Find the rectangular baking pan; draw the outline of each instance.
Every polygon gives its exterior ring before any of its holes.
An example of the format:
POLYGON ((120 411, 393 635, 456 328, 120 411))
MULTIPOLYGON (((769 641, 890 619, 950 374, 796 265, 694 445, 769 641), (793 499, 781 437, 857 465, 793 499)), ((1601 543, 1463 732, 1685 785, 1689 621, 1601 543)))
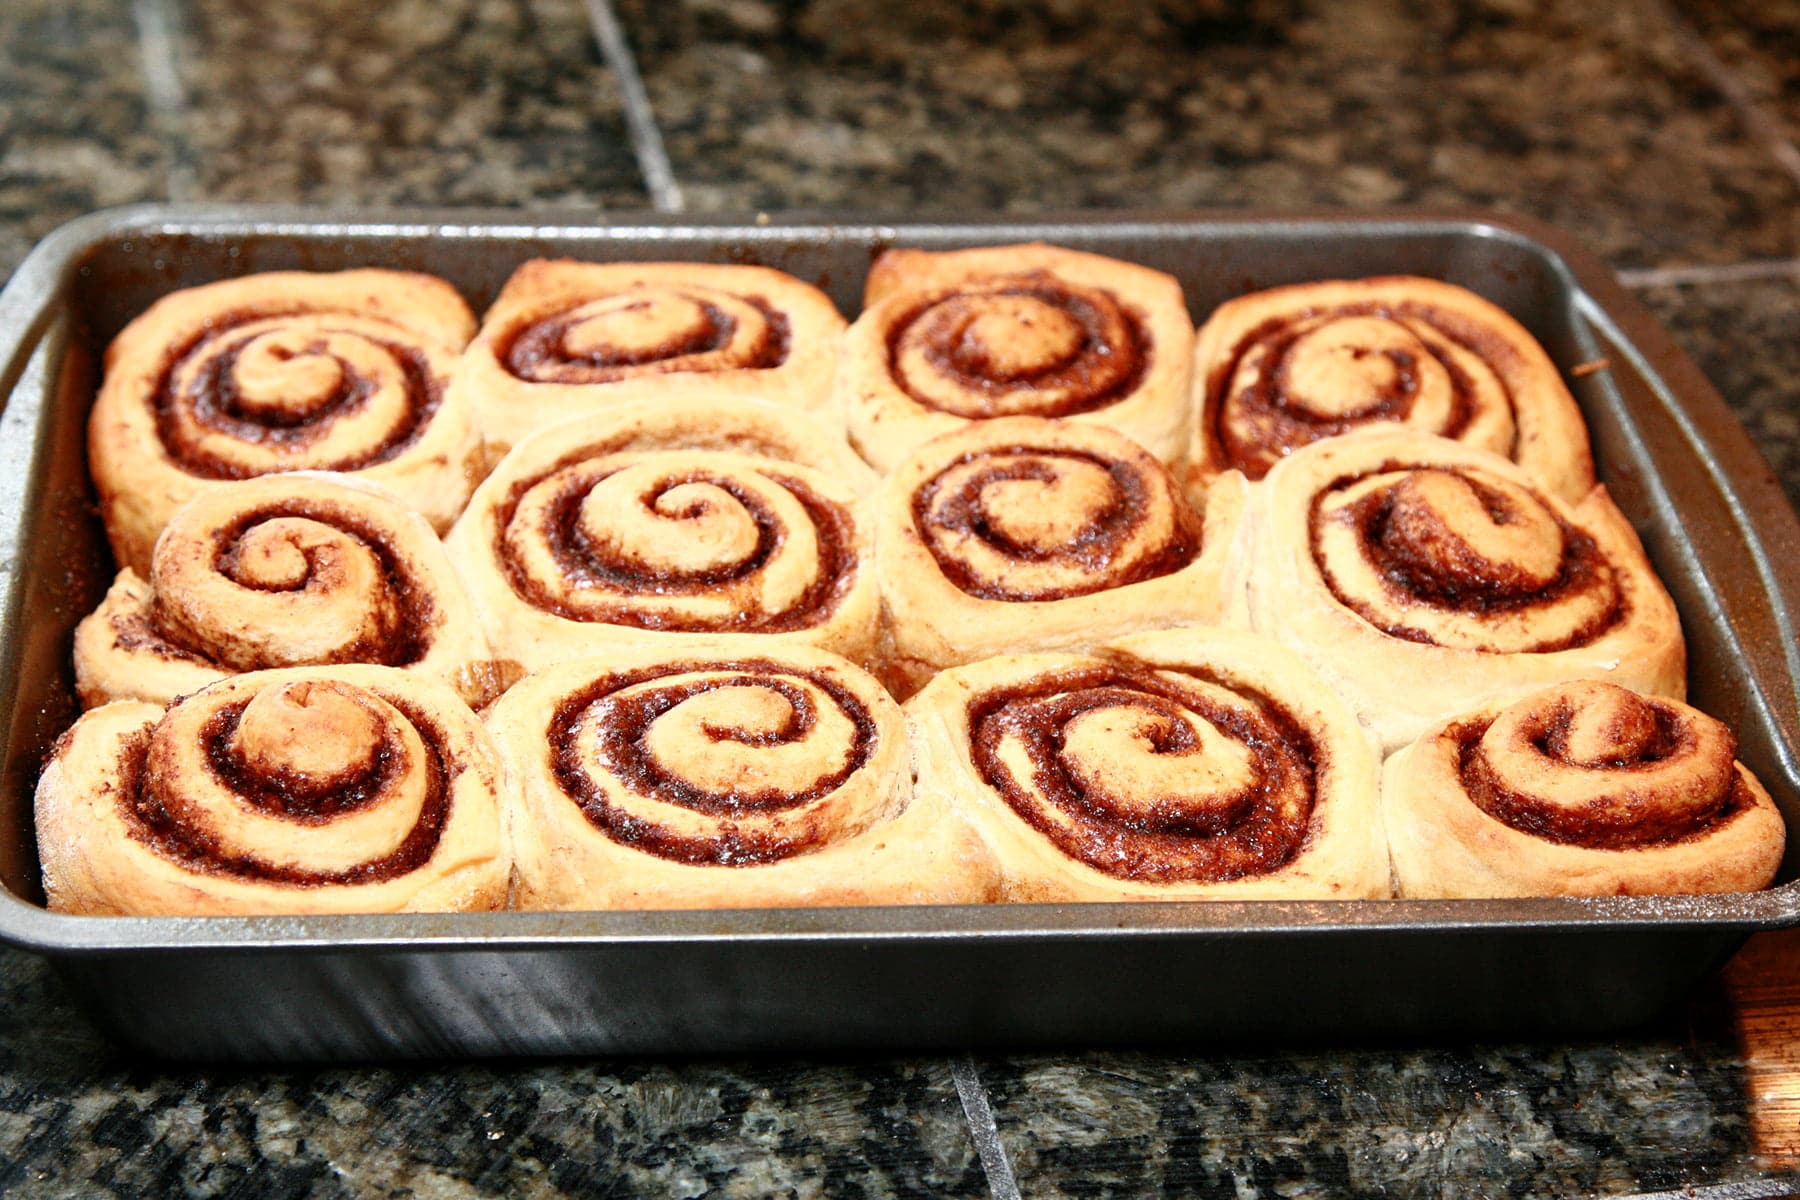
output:
POLYGON ((570 221, 463 212, 356 213, 140 206, 83 217, 45 239, 0 295, 0 680, 0 940, 51 957, 92 1019, 123 1043, 161 1056, 267 1060, 994 1044, 1091 1044, 1258 1036, 1424 1037, 1611 1030, 1655 1018, 1724 960, 1751 931, 1800 924, 1800 838, 1793 838, 1777 887, 1761 894, 1679 898, 1141 904, 634 913, 520 913, 294 918, 76 918, 42 909, 30 806, 47 748, 76 715, 69 662, 71 628, 100 598, 111 573, 84 465, 84 426, 106 341, 155 298, 175 289, 253 271, 383 265, 447 277, 479 312, 518 263, 536 256, 766 263, 820 284, 851 314, 873 255, 887 246, 953 247, 1040 239, 1153 265, 1179 277, 1196 317, 1244 290, 1322 278, 1416 272, 1480 291, 1521 318, 1565 370, 1588 418, 1603 478, 1640 534, 1685 617, 1693 701, 1738 729, 1742 757, 1769 786, 1793 829, 1800 829, 1800 649, 1793 623, 1800 592, 1800 525, 1771 473, 1711 387, 1601 264, 1553 229, 1487 214, 1262 217, 1195 213, 937 221, 788 218, 570 221))

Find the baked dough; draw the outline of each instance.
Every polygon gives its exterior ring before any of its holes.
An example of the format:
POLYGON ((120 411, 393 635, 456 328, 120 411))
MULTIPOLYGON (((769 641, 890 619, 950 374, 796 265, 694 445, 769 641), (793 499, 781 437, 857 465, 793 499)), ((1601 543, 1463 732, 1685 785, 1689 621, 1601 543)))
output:
POLYGON ((818 645, 867 662, 876 651, 879 603, 862 477, 839 469, 844 444, 801 415, 745 404, 736 415, 720 402, 708 402, 708 421, 693 426, 640 404, 563 423, 520 442, 482 485, 446 542, 499 656, 530 670, 625 646, 660 645, 670 649, 727 634, 754 634, 771 642, 818 645))
POLYGON ((840 657, 809 648, 742 636, 667 651, 632 649, 547 669, 522 681, 495 706, 488 718, 523 803, 516 829, 519 907, 559 909, 667 909, 980 902, 993 898, 998 882, 984 847, 962 820, 932 796, 914 795, 901 711, 875 679, 840 657))
POLYGON ((844 320, 823 292, 777 270, 746 265, 535 260, 518 267, 487 314, 458 371, 456 389, 467 397, 494 459, 531 433, 572 417, 588 415, 620 402, 635 400, 760 399, 838 422, 831 404, 832 376, 844 320))
POLYGON ((499 765, 491 740, 477 718, 448 687, 392 668, 349 665, 245 673, 216 683, 168 708, 129 700, 87 712, 57 744, 36 792, 36 829, 49 907, 59 913, 132 915, 356 913, 504 908, 511 871, 501 832, 499 765))
POLYGON ((1101 256, 1038 243, 945 252, 893 249, 878 257, 866 284, 865 309, 845 334, 836 387, 853 443, 861 454, 885 473, 923 442, 966 425, 1009 416, 1060 418, 1106 426, 1128 435, 1168 464, 1186 452, 1193 327, 1177 280, 1159 271, 1101 256))
POLYGON ((1685 689, 1685 649, 1676 612, 1629 524, 1598 485, 1574 506, 1542 490, 1515 464, 1494 454, 1440 438, 1395 428, 1319 442, 1284 459, 1259 486, 1250 521, 1254 555, 1248 598, 1253 626, 1288 643, 1355 707, 1389 751, 1414 739, 1450 714, 1575 678, 1602 678, 1651 694, 1680 698, 1685 689))
POLYGON ((1397 424, 1493 451, 1516 461, 1539 486, 1569 503, 1578 503, 1595 482, 1585 423, 1554 362, 1527 330, 1506 312, 1472 292, 1434 279, 1398 276, 1294 285, 1245 295, 1219 306, 1198 331, 1193 387, 1198 418, 1187 458, 1190 485, 1203 488, 1221 471, 1235 469, 1258 481, 1285 455, 1326 437, 1397 424))
POLYGON ((969 426, 924 445, 887 479, 879 501, 877 555, 888 625, 890 682, 907 695, 940 669, 996 654, 1034 649, 1081 649, 1129 632, 1193 624, 1244 623, 1242 593, 1248 551, 1241 535, 1248 485, 1234 472, 1218 479, 1202 514, 1189 506, 1171 477, 1151 455, 1122 435, 1101 426, 1032 418, 1004 418, 969 426))
POLYGON ((946 671, 909 702, 921 795, 935 794, 967 814, 1002 865, 1006 899, 1024 901, 1379 898, 1389 895, 1389 869, 1376 811, 1377 755, 1355 716, 1300 660, 1271 641, 1243 631, 1184 629, 1134 635, 1091 655, 1039 654, 998 657, 946 671))
POLYGON ((399 667, 451 685, 474 707, 487 703, 509 682, 491 657, 476 618, 434 530, 390 491, 351 475, 295 471, 206 488, 176 511, 157 542, 148 579, 127 568, 118 575, 102 605, 75 630, 74 659, 78 693, 86 707, 124 698, 162 705, 233 673, 276 667, 363 662, 399 667))
POLYGON ((1445 723, 1391 757, 1383 775, 1383 811, 1401 895, 1417 897, 1485 897, 1735 892, 1761 889, 1773 882, 1786 844, 1783 817, 1754 775, 1735 759, 1736 739, 1721 723, 1683 703, 1638 695, 1609 683, 1579 682, 1555 686, 1507 705, 1493 704, 1445 723))
POLYGON ((370 269, 327 274, 276 271, 201 286, 166 295, 124 329, 106 351, 104 380, 89 424, 89 460, 117 563, 145 575, 155 539, 177 507, 200 492, 238 479, 300 469, 352 472, 388 487, 442 531, 456 518, 480 474, 481 447, 468 413, 448 387, 457 357, 473 331, 473 318, 457 293, 442 280, 420 274, 370 269))

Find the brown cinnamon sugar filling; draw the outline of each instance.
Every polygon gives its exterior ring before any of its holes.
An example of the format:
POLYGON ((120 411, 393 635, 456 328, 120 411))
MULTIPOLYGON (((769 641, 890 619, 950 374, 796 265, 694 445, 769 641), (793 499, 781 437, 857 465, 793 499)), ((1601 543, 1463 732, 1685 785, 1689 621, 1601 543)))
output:
POLYGON ((371 807, 402 773, 422 773, 425 791, 418 819, 403 841, 385 856, 338 872, 311 871, 225 850, 217 833, 177 816, 184 808, 165 799, 189 789, 189 782, 166 769, 153 747, 163 725, 145 731, 122 746, 120 804, 132 834, 160 855, 190 870, 252 881, 304 886, 374 883, 397 878, 422 866, 432 857, 449 816, 449 782, 453 774, 444 749, 446 735, 429 714, 400 697, 385 694, 380 698, 407 718, 424 748, 424 762, 414 762, 400 750, 394 731, 374 726, 363 750, 329 771, 309 771, 289 763, 260 763, 244 750, 237 736, 247 710, 256 700, 224 706, 209 716, 203 727, 203 756, 213 784, 225 788, 255 810, 301 826, 327 826, 335 818, 371 807))
POLYGON ((846 832, 823 802, 869 763, 880 735, 873 715, 855 694, 825 674, 760 659, 674 663, 603 677, 563 699, 546 729, 554 777, 563 792, 595 828, 616 842, 677 863, 746 866, 773 863, 831 843, 846 832), (763 750, 815 741, 821 728, 820 697, 847 723, 847 741, 819 747, 818 766, 800 787, 774 786, 746 760, 733 760, 735 769, 724 773, 729 781, 702 781, 682 773, 682 764, 666 761, 652 743, 655 726, 684 704, 740 688, 778 711, 772 719, 736 724, 703 721, 705 741, 763 750), (673 805, 708 818, 704 832, 684 832, 652 815, 656 804, 673 805), (626 793, 654 802, 641 812, 610 796, 595 775, 601 773, 626 793))
POLYGON ((1175 573, 1190 564, 1201 551, 1200 519, 1171 489, 1154 487, 1141 465, 1085 451, 1018 445, 975 450, 950 462, 913 493, 913 526, 947 580, 966 594, 989 600, 1040 601, 1087 595, 1175 573), (1054 570, 1054 581, 1036 585, 1024 584, 1007 569, 1025 563, 1054 570), (1167 519, 1166 536, 1145 534, 1154 515, 1167 519), (992 562, 977 562, 970 547, 979 547, 992 562), (1027 498, 1007 504, 1009 491, 1027 498))
POLYGON ((1428 431, 1455 440, 1467 429, 1480 403, 1495 402, 1512 411, 1513 396, 1497 372, 1479 384, 1454 354, 1410 326, 1412 322, 1488 364, 1510 360, 1514 353, 1502 335, 1427 303, 1370 303, 1304 309, 1269 319, 1245 334, 1209 372, 1205 385, 1212 437, 1227 465, 1258 481, 1284 456, 1304 446, 1376 422, 1405 422, 1429 385, 1444 410, 1428 431))
POLYGON ((1607 851, 1676 844, 1706 834, 1754 805, 1735 765, 1736 738, 1720 723, 1696 711, 1604 684, 1578 682, 1529 699, 1488 720, 1453 725, 1443 734, 1456 745, 1460 781, 1472 804, 1509 828, 1554 842, 1607 851))
MULTIPOLYGON (((321 663, 364 663, 401 667, 419 662, 430 650, 436 602, 427 585, 415 575, 391 545, 391 532, 345 505, 297 497, 245 511, 213 534, 212 569, 243 588, 268 592, 300 592, 317 589, 330 590, 334 583, 325 552, 317 546, 294 546, 298 569, 284 578, 274 578, 266 571, 247 571, 242 563, 246 534, 269 523, 295 518, 312 522, 353 539, 372 556, 380 568, 380 593, 368 597, 363 635, 330 653, 321 663)), ((197 644, 166 620, 156 620, 156 631, 176 646, 238 670, 251 670, 278 664, 246 660, 214 644, 197 644)))
POLYGON ((1219 882, 1274 872, 1293 860, 1307 843, 1325 751, 1279 701, 1243 684, 1200 672, 1175 673, 1124 664, 1070 668, 1022 685, 997 688, 973 698, 968 708, 972 761, 983 779, 1026 822, 1071 858, 1115 878, 1152 883, 1219 882))
POLYGON ((1333 480, 1312 498, 1309 519, 1310 553, 1335 600, 1392 638, 1499 652, 1549 653, 1589 644, 1623 620, 1627 612, 1624 591, 1593 536, 1564 519, 1540 495, 1509 481, 1452 466, 1391 463, 1333 480), (1514 634, 1506 646, 1474 644, 1486 619, 1542 613, 1543 633, 1514 634), (1452 644, 1435 627, 1456 615, 1460 639, 1452 644))
POLYGON ((417 439, 443 400, 443 382, 435 375, 424 352, 402 340, 406 331, 362 314, 344 313, 345 328, 323 327, 291 346, 270 330, 242 331, 244 326, 290 318, 332 319, 333 314, 316 310, 245 310, 219 315, 183 345, 170 348, 151 394, 160 441, 172 460, 190 473, 208 479, 240 479, 265 472, 212 454, 189 441, 184 422, 248 445, 269 448, 294 457, 296 465, 313 469, 351 471, 392 460, 417 439), (371 443, 320 459, 306 454, 340 419, 361 411, 384 386, 397 386, 405 397, 404 414, 371 443), (266 337, 277 339, 259 350, 271 363, 288 363, 302 389, 281 401, 248 393, 239 380, 239 360, 266 337), (394 375, 390 380, 374 380, 348 360, 333 353, 327 338, 352 338, 380 354, 394 375), (394 336, 377 336, 358 326, 378 325, 394 336))
POLYGON ((921 406, 968 418, 1020 415, 1063 417, 1096 410, 1118 402, 1137 388, 1149 366, 1154 350, 1141 317, 1106 289, 1074 287, 1042 271, 969 285, 959 290, 931 296, 893 320, 887 339, 890 375, 899 388, 921 406))
POLYGON ((787 360, 791 338, 788 318, 761 296, 732 297, 755 317, 749 322, 702 295, 683 296, 678 289, 662 287, 640 295, 625 292, 526 323, 510 333, 497 348, 497 358, 514 377, 530 383, 603 384, 638 375, 684 372, 775 368, 787 360), (603 321, 612 323, 614 331, 595 330, 603 321), (678 304, 680 313, 656 312, 678 304))
POLYGON ((819 553, 806 587, 786 607, 765 609, 747 592, 743 604, 719 619, 672 613, 634 602, 634 598, 703 594, 729 583, 754 580, 786 546, 790 535, 783 519, 745 481, 724 473, 673 466, 637 491, 631 502, 670 521, 699 521, 715 515, 711 496, 696 493, 696 485, 715 490, 737 507, 734 514, 755 531, 748 543, 714 560, 686 567, 637 555, 629 545, 597 540, 585 511, 591 491, 622 469, 601 461, 584 469, 585 456, 578 451, 545 473, 515 483, 494 514, 494 554, 515 594, 538 609, 571 620, 615 624, 644 629, 692 632, 782 632, 813 627, 830 619, 852 587, 859 566, 854 518, 848 507, 822 495, 799 478, 776 471, 758 471, 759 478, 785 491, 806 515, 819 553), (541 523, 521 531, 516 515, 525 496, 559 473, 566 474, 541 523), (509 537, 539 538, 554 568, 550 578, 533 574, 508 550, 509 537), (661 502, 669 495, 688 496, 672 507, 661 502))

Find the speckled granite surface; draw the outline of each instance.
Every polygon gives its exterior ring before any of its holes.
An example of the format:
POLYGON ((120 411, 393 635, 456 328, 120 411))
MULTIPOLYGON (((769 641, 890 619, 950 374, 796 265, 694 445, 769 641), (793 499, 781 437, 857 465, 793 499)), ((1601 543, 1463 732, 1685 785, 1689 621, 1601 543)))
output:
POLYGON ((1620 265, 1723 261, 1800 253, 1790 179, 1741 128, 1736 115, 1681 53, 1670 25, 1654 1, 1400 7, 1378 0, 1326 5, 1027 3, 1022 0, 825 0, 785 7, 753 0, 676 5, 626 0, 640 19, 642 68, 688 198, 703 209, 852 204, 913 210, 1222 205, 1268 207, 1477 204, 1532 213, 1571 229, 1620 265))
POLYGON ((1766 459, 1779 475, 1790 499, 1800 507, 1800 275, 1781 279, 1715 283, 1703 286, 1649 288, 1638 295, 1664 322, 1747 426, 1766 459))
MULTIPOLYGON (((621 0, 618 9, 679 189, 693 208, 1043 209, 1146 206, 1492 205, 1564 224, 1623 269, 1749 424, 1793 497, 1800 489, 1800 184, 1795 20, 1791 5, 1499 0, 1405 7, 1377 3, 863 0, 621 0)), ((42 961, 0 951, 0 1194, 31 1196, 953 1196, 1566 1195, 1700 1186, 1758 1177, 1742 1063, 1713 992, 1661 1027, 1611 1041, 1500 1046, 1047 1052, 973 1057, 1014 1184, 979 1155, 949 1057, 517 1063, 282 1070, 197 1069, 136 1062, 97 1038, 42 961)), ((11 0, 0 7, 0 273, 48 229, 83 210, 145 198, 620 208, 665 200, 639 173, 619 78, 596 49, 579 0, 414 0, 383 7, 338 0, 280 9, 204 0, 11 0)))

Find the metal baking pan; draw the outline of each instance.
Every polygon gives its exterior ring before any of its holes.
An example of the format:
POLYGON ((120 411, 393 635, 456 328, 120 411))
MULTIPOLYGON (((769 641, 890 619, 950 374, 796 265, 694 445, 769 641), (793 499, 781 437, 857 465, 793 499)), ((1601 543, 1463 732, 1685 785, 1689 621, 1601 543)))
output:
POLYGON ((1800 831, 1800 638, 1800 525, 1770 472, 1712 388, 1599 262, 1553 229, 1487 214, 1261 217, 1232 214, 1113 214, 1037 220, 693 219, 548 220, 512 214, 143 207, 100 213, 64 226, 35 249, 0 298, 0 680, 0 940, 51 957, 92 1019, 122 1042, 160 1056, 268 1060, 991 1044, 1087 1044, 1271 1035, 1338 1038, 1612 1030, 1656 1017, 1757 930, 1800 924, 1800 837, 1793 837, 1777 887, 1755 895, 1505 901, 1270 902, 285 918, 72 918, 42 909, 30 801, 44 753, 76 714, 69 663, 70 634, 112 576, 84 464, 84 426, 103 347, 128 319, 170 290, 253 271, 379 265, 445 276, 480 311, 516 264, 534 256, 763 262, 816 282, 853 313, 873 254, 890 245, 941 248, 1040 239, 1154 265, 1179 276, 1196 317, 1244 290, 1321 278, 1393 273, 1436 275, 1480 292, 1520 317, 1564 369, 1605 362, 1570 381, 1589 421, 1602 476, 1638 530, 1685 617, 1693 701, 1738 729, 1742 752, 1800 831))

